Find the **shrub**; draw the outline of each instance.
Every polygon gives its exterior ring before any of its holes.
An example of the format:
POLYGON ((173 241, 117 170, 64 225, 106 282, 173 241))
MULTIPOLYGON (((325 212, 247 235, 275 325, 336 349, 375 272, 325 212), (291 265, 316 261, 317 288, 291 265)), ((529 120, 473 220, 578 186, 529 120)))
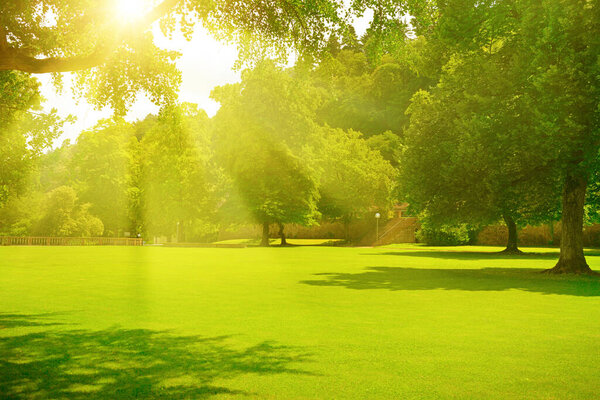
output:
POLYGON ((416 234, 418 242, 430 245, 444 246, 463 245, 468 244, 471 240, 470 230, 466 224, 463 224, 455 226, 444 225, 440 226, 434 226, 427 223, 422 223, 421 228, 416 234))

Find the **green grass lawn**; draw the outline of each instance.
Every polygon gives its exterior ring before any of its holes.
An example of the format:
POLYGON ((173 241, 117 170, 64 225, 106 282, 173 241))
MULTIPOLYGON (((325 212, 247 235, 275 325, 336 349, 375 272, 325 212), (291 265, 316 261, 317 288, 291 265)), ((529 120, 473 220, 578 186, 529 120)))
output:
MULTIPOLYGON (((500 248, 433 248, 401 245, 378 248, 303 247, 226 249, 205 248, 117 247, 0 247, 0 398, 65 399, 124 399, 131 398, 184 399, 212 398, 309 399, 406 399, 410 398, 501 399, 597 399, 600 392, 600 279, 595 277, 556 277, 539 274, 540 269, 552 267, 558 254, 554 249, 526 249, 538 254, 507 256, 489 253, 500 248)), ((600 269, 600 253, 589 252, 588 261, 594 270, 600 269)))
MULTIPOLYGON (((308 239, 286 238, 288 245, 309 246, 330 244, 334 244, 337 242, 343 242, 343 239, 308 239)), ((260 239, 230 239, 228 240, 213 242, 216 244, 237 244, 256 245, 260 244, 260 239)), ((270 238, 270 245, 279 245, 280 241, 280 238, 270 238)))

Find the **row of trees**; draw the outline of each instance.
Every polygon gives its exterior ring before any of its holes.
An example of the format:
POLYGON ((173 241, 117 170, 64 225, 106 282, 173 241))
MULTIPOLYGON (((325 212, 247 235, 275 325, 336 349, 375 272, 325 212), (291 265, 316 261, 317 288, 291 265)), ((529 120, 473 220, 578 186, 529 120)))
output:
POLYGON ((81 133, 75 144, 67 142, 60 148, 38 155, 27 178, 19 181, 27 187, 19 194, 8 181, 6 186, 14 195, 8 196, 0 210, 0 229, 3 234, 31 234, 77 236, 95 234, 115 235, 176 236, 178 240, 207 240, 214 237, 219 226, 256 222, 263 226, 262 244, 268 245, 269 225, 279 224, 281 240, 285 243, 284 224, 314 225, 323 219, 343 221, 346 225, 369 210, 388 210, 393 203, 396 170, 379 150, 380 141, 367 140, 360 132, 331 127, 317 117, 329 94, 313 80, 314 73, 301 66, 285 70, 265 61, 252 70, 244 71, 242 82, 214 89, 213 97, 223 105, 213 120, 192 104, 165 107, 158 116, 150 116, 136 123, 128 123, 119 118, 100 122, 95 128, 81 133))

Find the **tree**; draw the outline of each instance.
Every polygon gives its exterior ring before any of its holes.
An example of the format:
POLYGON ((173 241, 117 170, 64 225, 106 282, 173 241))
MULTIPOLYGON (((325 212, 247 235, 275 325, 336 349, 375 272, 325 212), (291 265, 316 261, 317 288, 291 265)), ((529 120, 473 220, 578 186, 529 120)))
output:
POLYGON ((100 0, 85 2, 70 0, 4 1, 0 6, 0 70, 16 70, 28 73, 54 73, 56 81, 60 87, 60 78, 57 73, 74 71, 77 75, 76 81, 81 92, 98 108, 108 104, 119 114, 123 114, 139 92, 143 91, 157 104, 170 104, 174 101, 181 77, 174 64, 178 54, 155 47, 150 27, 157 20, 163 32, 170 34, 178 27, 189 38, 196 24, 202 24, 219 39, 238 43, 241 61, 264 56, 267 51, 284 59, 290 47, 316 53, 326 45, 327 32, 343 24, 343 8, 341 3, 331 0, 312 0, 303 2, 246 0, 233 2, 225 0, 206 2, 186 0, 149 0, 145 2, 147 9, 133 11, 140 16, 129 23, 118 18, 115 2, 100 0))
POLYGON ((386 160, 395 168, 397 168, 401 153, 401 140, 399 136, 390 131, 386 131, 382 133, 372 136, 367 139, 367 143, 371 149, 378 151, 383 157, 386 160))
POLYGON ((154 123, 148 123, 142 131, 141 148, 141 175, 140 186, 145 231, 155 235, 176 235, 178 242, 206 236, 208 226, 216 209, 215 187, 218 183, 218 169, 213 163, 210 133, 208 129, 209 120, 205 112, 191 104, 185 103, 179 106, 163 109, 154 123))
POLYGON ((558 208, 558 181, 551 175, 535 175, 527 167, 551 150, 548 143, 526 142, 522 140, 523 110, 514 99, 513 79, 501 68, 508 57, 500 52, 493 54, 471 52, 461 56, 455 55, 445 67, 438 84, 428 92, 422 91, 415 95, 410 110, 411 124, 404 136, 404 150, 400 158, 402 190, 413 209, 426 214, 430 223, 442 225, 447 224, 468 223, 475 226, 505 220, 509 233, 505 253, 519 253, 517 246, 517 224, 545 221, 546 216, 558 208))
MULTIPOLYGON (((597 36, 600 31, 600 2, 544 2, 532 5, 526 10, 528 18, 522 18, 523 45, 528 45, 528 49, 533 49, 535 56, 531 61, 529 68, 533 75, 529 77, 530 84, 526 93, 530 106, 537 118, 533 132, 539 137, 550 137, 555 146, 554 161, 548 170, 559 169, 554 173, 563 178, 561 247, 560 259, 550 273, 591 273, 583 252, 583 220, 586 191, 591 174, 596 168, 597 155, 600 147, 600 65, 598 61, 600 54, 600 41, 597 36), (543 35, 533 35, 542 29, 543 35)), ((521 58, 527 57, 524 49, 521 58)))
POLYGON ((26 188, 26 183, 36 165, 35 161, 43 152, 51 146, 53 140, 60 135, 63 124, 72 118, 60 119, 54 109, 47 113, 40 112, 41 99, 38 92, 38 84, 36 80, 22 73, 9 71, 0 71, 0 135, 0 208, 12 196, 19 196, 26 188))
POLYGON ((324 127, 317 157, 317 164, 320 171, 319 191, 321 195, 319 207, 323 215, 329 218, 342 220, 346 227, 346 240, 349 240, 349 225, 352 220, 370 210, 376 209, 380 211, 388 211, 392 203, 396 177, 396 171, 382 156, 378 151, 371 149, 359 132, 324 127))
POLYGON ((337 44, 340 49, 323 58, 310 74, 312 85, 322 90, 324 100, 317 112, 317 122, 336 128, 360 131, 370 142, 393 166, 397 166, 400 140, 404 130, 408 127, 409 119, 405 112, 414 93, 421 88, 425 88, 435 80, 424 74, 422 50, 422 41, 410 41, 405 38, 406 27, 399 25, 394 35, 397 41, 393 47, 390 43, 380 49, 376 56, 371 54, 378 38, 374 34, 363 37, 360 44, 352 45, 337 44))
MULTIPOLYGON (((491 54, 508 54, 500 64, 508 72, 512 82, 510 96, 505 96, 513 101, 513 114, 518 116, 520 135, 515 140, 526 148, 533 150, 530 164, 518 163, 522 168, 515 173, 519 176, 532 175, 537 178, 546 177, 562 179, 562 213, 561 256, 552 273, 587 273, 591 271, 584 258, 582 234, 584 201, 589 174, 595 169, 595 162, 600 144, 599 136, 600 66, 597 62, 600 51, 600 42, 597 34, 600 30, 600 4, 596 1, 581 2, 551 1, 475 2, 468 0, 449 1, 417 1, 408 4, 416 34, 426 36, 428 41, 440 43, 437 48, 445 48, 442 60, 451 61, 454 54, 461 55, 476 51, 491 54), (537 146, 547 150, 543 155, 537 146)), ((486 113, 479 113, 482 119, 486 113)))
POLYGON ((104 229, 101 220, 89 213, 89 204, 83 204, 79 203, 74 189, 67 186, 61 186, 48 193, 44 202, 42 218, 35 224, 34 231, 37 235, 65 237, 74 236, 88 237, 101 235, 104 229))
POLYGON ((15 236, 26 236, 32 233, 32 229, 37 221, 41 218, 41 212, 40 208, 43 203, 43 194, 35 191, 30 191, 27 195, 15 196, 11 196, 7 201, 0 209, 0 235, 15 236))
POLYGON ((0 108, 0 125, 3 129, 15 121, 19 116, 19 112, 26 111, 33 107, 39 106, 41 99, 39 93, 39 83, 36 79, 25 73, 14 71, 0 71, 0 108))
POLYGON ((96 127, 91 130, 82 132, 71 152, 71 157, 69 161, 72 183, 81 201, 90 204, 90 212, 102 220, 106 234, 110 236, 119 236, 126 231, 135 231, 135 224, 130 219, 129 210, 132 200, 132 189, 134 185, 132 174, 135 162, 133 150, 137 143, 132 126, 123 120, 112 121, 106 120, 99 122, 96 127))
POLYGON ((232 179, 235 193, 229 199, 240 199, 252 219, 263 226, 262 245, 268 245, 269 225, 274 223, 279 224, 282 244, 286 242, 282 226, 288 222, 309 225, 315 222, 319 215, 317 208, 318 194, 316 177, 311 164, 315 131, 314 116, 319 98, 304 79, 294 79, 295 70, 283 71, 270 62, 263 62, 254 69, 244 72, 241 84, 227 86, 215 89, 212 96, 223 105, 215 118, 215 125, 218 154, 224 168, 232 179))
POLYGON ((234 182, 235 188, 242 200, 244 205, 254 219, 262 225, 263 230, 262 234, 261 245, 269 246, 269 224, 278 224, 282 246, 286 244, 284 231, 284 224, 291 223, 310 225, 317 221, 319 214, 317 208, 317 202, 319 195, 314 177, 309 174, 303 162, 292 154, 283 146, 256 140, 253 144, 246 142, 241 138, 240 142, 249 144, 244 149, 252 154, 250 158, 238 157, 235 166, 231 166, 229 170, 234 182))

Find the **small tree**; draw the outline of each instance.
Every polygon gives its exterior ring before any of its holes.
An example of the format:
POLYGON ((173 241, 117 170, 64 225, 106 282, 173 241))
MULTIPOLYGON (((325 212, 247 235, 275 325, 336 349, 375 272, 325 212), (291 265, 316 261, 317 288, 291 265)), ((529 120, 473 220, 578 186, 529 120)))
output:
POLYGON ((83 204, 79 203, 74 189, 67 186, 62 186, 53 190, 47 194, 43 206, 43 214, 34 229, 35 233, 39 235, 50 236, 79 236, 83 237, 88 236, 98 236, 102 234, 104 228, 101 220, 89 213, 89 204, 83 204))

